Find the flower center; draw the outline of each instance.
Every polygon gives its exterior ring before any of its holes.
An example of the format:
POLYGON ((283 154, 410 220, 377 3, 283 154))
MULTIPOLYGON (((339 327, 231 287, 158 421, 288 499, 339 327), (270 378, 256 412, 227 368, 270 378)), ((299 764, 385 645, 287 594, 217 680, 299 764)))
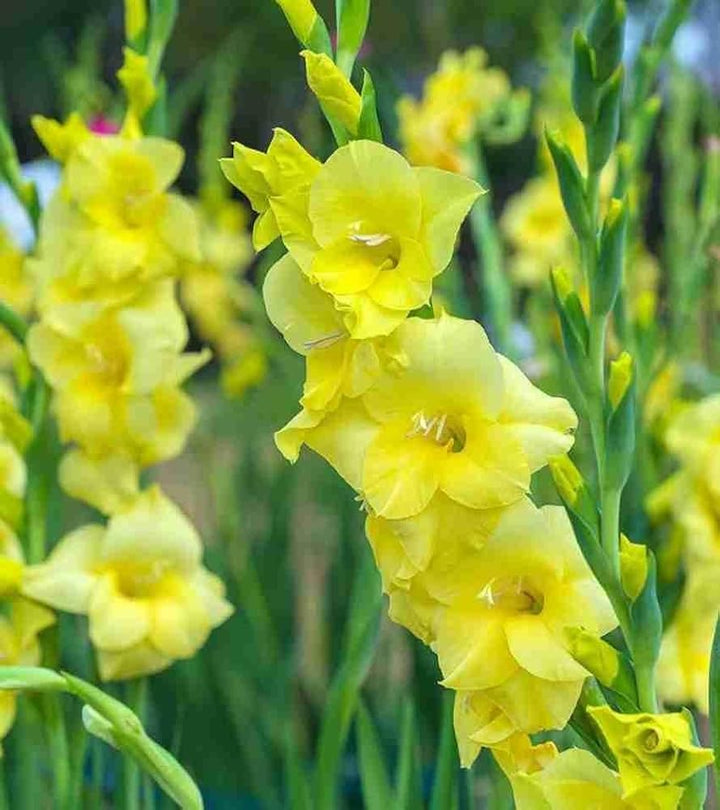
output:
POLYGON ((421 411, 412 416, 412 426, 407 435, 408 438, 421 437, 428 439, 454 453, 459 452, 466 446, 466 433, 462 422, 460 418, 450 414, 438 414, 428 417, 421 411))
POLYGON ((645 735, 643 741, 643 746, 646 751, 651 752, 655 751, 659 744, 660 740, 659 736, 657 732, 653 730, 649 730, 645 735))
POLYGON ((488 607, 497 608, 515 613, 523 613, 537 615, 542 612, 544 605, 544 596, 524 576, 512 576, 496 578, 487 583, 479 594, 479 598, 486 603, 488 607))
POLYGON ((168 573, 167 563, 157 560, 149 563, 127 563, 113 569, 116 576, 117 589, 126 597, 133 599, 151 598, 156 595, 168 573))
POLYGON ((400 258, 400 247, 396 239, 391 234, 368 230, 360 220, 350 226, 348 237, 354 244, 360 245, 372 254, 374 264, 379 265, 380 270, 390 270, 396 267, 400 258))

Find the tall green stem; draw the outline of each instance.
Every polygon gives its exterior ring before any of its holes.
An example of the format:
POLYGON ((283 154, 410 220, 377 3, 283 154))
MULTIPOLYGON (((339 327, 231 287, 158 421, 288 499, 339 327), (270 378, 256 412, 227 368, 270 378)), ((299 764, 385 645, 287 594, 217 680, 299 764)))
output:
MULTIPOLYGON (((142 779, 140 770, 135 760, 125 756, 123 763, 123 810, 141 810, 141 791, 142 779)), ((127 703, 144 726, 147 712, 148 690, 148 679, 143 677, 129 682, 127 686, 127 703)))
POLYGON ((512 318, 512 291, 503 264, 503 251, 492 208, 492 197, 487 169, 481 144, 478 142, 475 154, 477 181, 487 191, 478 201, 471 211, 470 219, 473 236, 478 252, 482 260, 482 274, 484 302, 489 314, 492 336, 497 349, 504 354, 512 354, 511 334, 512 318))

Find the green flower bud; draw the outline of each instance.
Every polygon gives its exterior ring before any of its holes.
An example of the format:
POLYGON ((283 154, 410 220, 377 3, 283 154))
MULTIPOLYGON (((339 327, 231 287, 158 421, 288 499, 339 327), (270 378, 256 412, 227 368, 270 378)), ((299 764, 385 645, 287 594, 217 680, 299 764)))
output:
POLYGON ((589 166, 594 171, 600 171, 606 164, 612 153, 618 138, 624 79, 624 69, 621 64, 614 72, 605 86, 599 102, 596 122, 587 130, 588 144, 589 166))
POLYGON ((608 386, 608 403, 607 456, 606 469, 607 485, 620 489, 626 484, 633 463, 635 443, 635 406, 633 361, 629 354, 624 353, 611 364, 608 386))
POLYGON ((593 237, 593 228, 585 197, 585 183, 576 162, 569 148, 554 135, 546 131, 545 135, 557 174, 564 206, 572 226, 579 238, 585 240, 593 237))
POLYGON ((642 665, 651 670, 654 668, 659 651, 662 637, 663 623, 662 616, 656 590, 656 565, 653 553, 648 549, 647 554, 648 569, 644 587, 631 606, 630 611, 632 625, 635 630, 630 641, 631 650, 633 659, 637 665, 642 665))
POLYGON ((551 272, 551 281, 556 307, 560 320, 563 337, 563 344, 569 361, 582 388, 587 379, 587 351, 589 332, 586 318, 579 297, 572 287, 572 283, 566 271, 562 268, 556 267, 551 272))
POLYGON ((574 32, 573 45, 572 103, 578 118, 586 125, 594 124, 597 117, 599 101, 599 88, 595 80, 595 57, 583 33, 579 29, 574 32))
POLYGON ((623 0, 598 0, 589 22, 587 32, 589 44, 595 52, 596 66, 595 79, 600 83, 604 83, 616 69, 620 63, 622 58, 624 42, 624 31, 626 16, 626 7, 623 0))
POLYGON ((370 10, 370 0, 338 0, 336 7, 337 11, 338 29, 337 63, 346 75, 350 75, 355 58, 361 47, 367 28, 370 10))
POLYGON ((367 70, 363 70, 363 82, 361 94, 361 111, 358 129, 358 138, 368 139, 381 143, 383 142, 383 137, 378 115, 375 88, 370 74, 367 70))
POLYGON ((625 247, 628 218, 628 202, 612 199, 601 233, 598 268, 592 283, 592 291, 591 300, 592 308, 595 313, 604 315, 612 311, 623 280, 625 247))

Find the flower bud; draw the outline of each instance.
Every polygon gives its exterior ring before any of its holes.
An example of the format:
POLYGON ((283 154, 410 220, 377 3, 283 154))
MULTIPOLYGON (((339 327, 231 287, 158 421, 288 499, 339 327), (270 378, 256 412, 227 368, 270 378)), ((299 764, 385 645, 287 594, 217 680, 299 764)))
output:
POLYGON ((355 58, 362 45, 368 25, 370 10, 370 0, 339 0, 336 5, 337 15, 338 40, 337 47, 337 60, 338 64, 346 75, 350 75, 355 58))
POLYGON ((624 29, 627 12, 624 0, 600 0, 596 4, 588 25, 587 33, 589 43, 595 53, 596 62, 595 76, 598 83, 604 83, 610 76, 621 62, 624 44, 624 29))
POLYGON ((128 101, 128 117, 122 129, 134 135, 136 127, 139 131, 140 122, 157 98, 157 91, 152 77, 148 58, 137 53, 127 46, 124 50, 124 62, 117 74, 118 79, 124 90, 128 101))
POLYGON ((326 115, 342 125, 349 135, 354 137, 358 131, 362 106, 361 96, 331 59, 327 55, 305 50, 300 53, 305 61, 307 81, 308 85, 317 98, 326 115))
POLYGON ((572 99, 573 107, 578 117, 584 124, 589 125, 594 123, 597 117, 599 99, 598 88, 594 75, 594 65, 595 57, 588 43, 586 38, 580 30, 575 30, 573 40, 573 64, 572 87, 572 99))
POLYGON ((567 455, 561 455, 549 460, 550 470, 557 489, 564 502, 571 506, 575 506, 577 504, 580 491, 585 485, 584 479, 579 471, 567 455))
POLYGON ((126 41, 134 44, 144 36, 147 26, 148 19, 147 4, 146 0, 125 0, 125 31, 126 41))
POLYGON ((328 33, 324 22, 316 10, 311 0, 275 0, 283 12, 296 38, 305 46, 319 53, 332 54, 332 49, 328 33))
POLYGON ((620 564, 621 583, 625 593, 631 601, 635 601, 644 588, 648 573, 648 557, 646 545, 631 542, 625 535, 621 533, 620 542, 620 552, 619 556, 620 564))
POLYGON ((585 197, 585 188, 584 181, 576 162, 568 146, 560 141, 557 136, 546 131, 546 139, 557 174, 562 198, 565 209, 572 226, 581 241, 593 237, 593 228, 585 197))
POLYGON ((563 343, 569 362, 582 389, 587 379, 588 370, 587 361, 587 350, 589 335, 587 321, 579 297, 573 288, 568 274, 563 268, 557 267, 551 271, 551 281, 556 307, 560 320, 563 337, 563 343))
POLYGON ((633 362, 632 358, 625 350, 617 359, 611 362, 608 386, 608 395, 610 404, 613 411, 617 410, 619 405, 625 396, 629 388, 633 378, 633 362))
POLYGON ((588 143, 589 165, 592 170, 599 171, 603 168, 611 156, 618 138, 624 74, 623 66, 621 64, 612 75, 604 88, 598 107, 597 118, 593 126, 588 129, 588 143))
POLYGON ((592 308, 595 313, 604 315, 612 311, 623 279, 625 246, 628 217, 628 207, 626 201, 612 199, 604 222, 600 240, 600 248, 597 272, 592 280, 592 308))
POLYGON ((635 304, 635 320, 638 327, 642 330, 647 330, 654 324, 656 315, 658 299, 657 294, 654 290, 643 290, 637 297, 635 304))
POLYGON ((565 630, 566 640, 570 654, 605 686, 611 687, 617 676, 619 671, 619 655, 616 649, 605 641, 582 628, 572 627, 565 630))

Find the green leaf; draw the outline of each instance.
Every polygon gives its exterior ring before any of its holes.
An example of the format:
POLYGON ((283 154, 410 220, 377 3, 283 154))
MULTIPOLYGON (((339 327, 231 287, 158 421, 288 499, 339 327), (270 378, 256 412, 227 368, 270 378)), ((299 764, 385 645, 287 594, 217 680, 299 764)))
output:
POLYGON ((158 76, 163 57, 177 18, 178 10, 178 0, 150 0, 150 12, 148 56, 152 76, 158 76))
POLYGON ((321 724, 316 759, 314 786, 315 810, 336 810, 336 791, 341 758, 357 703, 360 688, 370 667, 375 651, 382 601, 382 596, 379 578, 369 553, 359 568, 354 585, 349 618, 347 623, 341 664, 331 686, 321 724))
POLYGON ((452 807, 457 800, 457 775, 459 766, 453 724, 453 713, 454 697, 452 693, 447 693, 443 699, 443 715, 440 742, 435 769, 435 778, 430 803, 429 810, 447 810, 452 807))
POLYGON ((363 82, 361 94, 362 105, 358 129, 358 138, 373 140, 382 143, 383 137, 378 117, 375 88, 370 74, 367 70, 363 70, 363 82))
POLYGON ((717 788, 720 793, 720 618, 717 619, 711 653, 709 683, 709 717, 712 746, 716 757, 714 766, 715 782, 717 788))
POLYGON ((289 810, 312 810, 312 803, 309 783, 302 764, 293 735, 289 732, 286 737, 285 754, 285 776, 289 810))
POLYGON ((363 798, 366 810, 385 810, 392 806, 392 793, 384 756, 375 725, 367 708, 361 699, 356 716, 356 726, 360 774, 363 798))
POLYGON ((403 703, 402 728, 399 761, 395 792, 395 807, 399 810, 422 810, 422 789, 418 756, 418 742, 416 736, 416 715, 413 701, 409 698, 403 703))
POLYGON ((336 0, 336 13, 338 33, 337 63, 341 70, 349 77, 352 71, 355 59, 362 45, 368 25, 370 9, 370 0, 336 0))

